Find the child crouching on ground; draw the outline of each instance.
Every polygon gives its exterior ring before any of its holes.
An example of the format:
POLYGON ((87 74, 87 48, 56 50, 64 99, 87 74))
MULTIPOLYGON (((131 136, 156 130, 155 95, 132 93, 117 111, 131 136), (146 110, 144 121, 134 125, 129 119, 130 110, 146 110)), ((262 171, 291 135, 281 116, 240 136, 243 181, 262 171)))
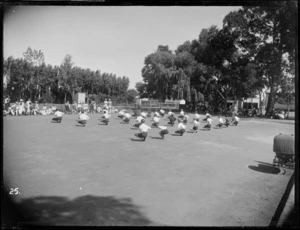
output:
POLYGON ((141 121, 141 125, 139 127, 140 133, 136 133, 135 136, 142 139, 144 141, 146 140, 148 133, 148 131, 152 128, 150 127, 149 126, 145 124, 145 120, 143 118, 141 121))
POLYGON ((193 129, 194 133, 197 133, 200 123, 199 121, 195 119, 193 122, 193 126, 192 131, 193 129))
POLYGON ((179 119, 183 119, 185 114, 182 108, 178 117, 179 119))
POLYGON ((142 110, 141 115, 145 120, 147 116, 147 114, 144 110, 143 112, 142 110))
POLYGON ((211 118, 211 116, 207 110, 206 113, 204 120, 203 118, 203 121, 207 121, 208 118, 211 118))
POLYGON ((216 125, 217 127, 222 128, 223 124, 224 126, 224 121, 222 117, 221 116, 220 114, 218 117, 218 119, 219 123, 216 125))
POLYGON ((159 123, 160 119, 157 114, 154 114, 154 118, 153 119, 154 123, 152 125, 153 127, 158 128, 159 123))
POLYGON ((206 122, 207 120, 207 124, 203 127, 209 130, 211 129, 212 121, 211 116, 209 115, 207 115, 206 122))
POLYGON ((171 110, 171 108, 168 113, 168 118, 169 120, 172 114, 174 117, 174 114, 171 110))
POLYGON ((102 119, 103 117, 102 122, 107 125, 108 125, 109 121, 110 115, 109 115, 107 110, 105 110, 102 119))
POLYGON ((164 139, 164 135, 169 133, 169 131, 166 126, 158 126, 159 130, 160 128, 161 130, 159 133, 162 139, 164 139))
POLYGON ((145 119, 141 116, 138 116, 136 119, 136 124, 133 125, 133 127, 139 128, 139 127, 142 123, 141 124, 142 119, 145 119))
POLYGON ((236 125, 237 126, 239 122, 239 117, 235 115, 232 120, 232 124, 236 125))
POLYGON ((183 118, 183 124, 187 125, 189 116, 186 114, 185 114, 183 118))
POLYGON ((200 114, 197 113, 199 112, 195 111, 195 114, 193 120, 195 120, 199 122, 200 120, 200 116, 201 118, 200 114))
POLYGON ((225 122, 224 126, 228 127, 230 124, 230 122, 226 114, 225 118, 225 122))
POLYGON ((127 111, 124 115, 123 122, 128 124, 130 122, 131 114, 130 115, 127 111))
POLYGON ((122 119, 123 119, 126 112, 126 110, 122 110, 118 112, 120 113, 119 114, 118 117, 122 119))
POLYGON ((59 110, 57 108, 54 114, 55 117, 51 120, 58 123, 61 123, 63 114, 64 113, 59 110))
POLYGON ((174 126, 174 124, 176 120, 175 116, 173 115, 175 114, 171 114, 169 117, 169 121, 168 124, 171 124, 169 125, 174 126))
POLYGON ((84 112, 79 114, 78 120, 79 118, 78 123, 81 124, 84 128, 87 123, 87 121, 89 118, 86 111, 84 112))
POLYGON ((163 118, 165 114, 165 110, 164 110, 161 108, 159 112, 160 116, 163 118))
POLYGON ((175 131, 175 133, 177 133, 181 135, 182 136, 185 132, 186 127, 183 123, 182 120, 178 120, 179 124, 178 125, 178 130, 175 131))

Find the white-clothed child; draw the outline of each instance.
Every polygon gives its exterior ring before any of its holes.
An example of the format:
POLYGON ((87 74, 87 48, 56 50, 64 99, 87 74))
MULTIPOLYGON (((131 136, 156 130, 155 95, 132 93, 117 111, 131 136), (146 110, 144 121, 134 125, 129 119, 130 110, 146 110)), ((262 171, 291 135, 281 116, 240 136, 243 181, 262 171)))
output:
POLYGON ((177 130, 174 132, 181 135, 181 136, 185 133, 186 125, 183 124, 182 120, 179 119, 178 122, 179 122, 178 126, 178 130, 177 130))
POLYGON ((141 122, 142 123, 139 127, 140 133, 136 133, 135 136, 138 137, 144 141, 146 140, 148 133, 148 131, 152 128, 150 127, 149 126, 145 124, 145 119, 142 119, 141 122))

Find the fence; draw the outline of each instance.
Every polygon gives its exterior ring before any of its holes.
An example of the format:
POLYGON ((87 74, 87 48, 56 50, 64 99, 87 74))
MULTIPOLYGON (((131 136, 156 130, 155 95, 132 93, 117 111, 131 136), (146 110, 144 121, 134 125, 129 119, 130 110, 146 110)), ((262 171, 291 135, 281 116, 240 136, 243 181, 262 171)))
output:
POLYGON ((151 102, 143 101, 141 104, 141 108, 158 108, 173 109, 177 109, 179 108, 179 104, 178 103, 174 103, 168 102, 169 103, 157 102, 151 102))

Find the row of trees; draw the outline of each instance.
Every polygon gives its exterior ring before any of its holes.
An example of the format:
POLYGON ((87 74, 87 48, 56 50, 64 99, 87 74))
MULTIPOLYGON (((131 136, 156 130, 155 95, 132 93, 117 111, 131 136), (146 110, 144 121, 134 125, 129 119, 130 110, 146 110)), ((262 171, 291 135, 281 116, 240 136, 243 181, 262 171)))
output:
POLYGON ((26 99, 37 100, 41 102, 60 103, 68 101, 73 102, 75 93, 80 92, 86 92, 91 100, 102 101, 106 98, 111 98, 115 102, 133 102, 134 98, 137 94, 137 90, 128 90, 129 84, 129 77, 118 77, 114 74, 110 73, 101 73, 99 70, 95 71, 88 69, 83 69, 74 65, 71 55, 66 55, 60 66, 45 65, 44 56, 41 51, 33 50, 29 47, 26 52, 23 53, 24 58, 17 58, 9 57, 4 62, 4 74, 7 80, 5 89, 5 93, 10 96, 11 101, 16 101, 21 98, 26 99))
POLYGON ((160 45, 156 52, 148 55, 145 59, 142 71, 143 82, 137 82, 136 88, 142 97, 151 97, 162 100, 167 98, 180 99, 184 98, 188 103, 195 106, 199 102, 207 102, 215 108, 223 104, 229 99, 233 99, 237 101, 252 97, 267 89, 269 93, 267 108, 267 115, 272 113, 275 101, 279 100, 278 96, 288 104, 295 90, 295 48, 297 40, 297 7, 294 1, 287 2, 270 2, 260 6, 246 6, 238 11, 231 12, 223 19, 223 28, 219 30, 215 25, 201 31, 198 39, 184 42, 173 52, 166 46, 160 45))

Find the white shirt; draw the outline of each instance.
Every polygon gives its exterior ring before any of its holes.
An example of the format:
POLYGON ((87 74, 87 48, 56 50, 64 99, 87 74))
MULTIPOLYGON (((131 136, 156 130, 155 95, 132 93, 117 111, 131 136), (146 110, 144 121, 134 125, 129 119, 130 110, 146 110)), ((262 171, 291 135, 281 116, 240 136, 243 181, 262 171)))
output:
POLYGON ((145 118, 147 115, 147 113, 145 112, 143 112, 142 111, 141 116, 145 118))
POLYGON ((166 112, 162 109, 161 108, 160 113, 164 113, 166 112))
POLYGON ((131 116, 129 113, 125 113, 124 115, 126 118, 130 118, 131 116))
POLYGON ((80 115, 79 118, 81 120, 87 120, 90 118, 85 114, 84 113, 80 115))
POLYGON ((57 117, 62 117, 63 113, 61 111, 57 111, 53 114, 57 117))
POLYGON ((142 116, 138 116, 136 119, 137 123, 140 123, 143 118, 142 116))
POLYGON ((186 127, 183 123, 179 123, 178 125, 178 129, 186 129, 186 127))
POLYGON ((184 115, 184 119, 188 120, 189 116, 188 115, 184 115))
POLYGON ((154 117, 153 119, 156 123, 159 122, 160 118, 158 117, 154 117))
POLYGON ((120 115, 124 115, 125 113, 123 110, 119 112, 120 115))
POLYGON ((212 124, 212 119, 210 118, 207 119, 208 124, 212 124))
POLYGON ((222 117, 219 118, 219 123, 222 124, 224 124, 224 121, 222 117))
POLYGON ((184 116, 184 111, 182 111, 181 110, 180 115, 184 116))
POLYGON ((168 114, 170 116, 173 114, 175 114, 171 111, 169 111, 168 114))
POLYGON ((162 130, 167 130, 167 127, 165 126, 158 126, 158 128, 160 128, 162 130))
POLYGON ((158 116, 161 115, 157 112, 153 113, 158 116))
POLYGON ((151 127, 150 127, 144 123, 140 125, 139 128, 141 132, 149 132, 147 131, 151 129, 151 127))
POLYGON ((206 117, 210 116, 209 112, 208 114, 207 112, 206 117))
POLYGON ((239 117, 235 116, 234 119, 237 121, 239 121, 239 117))
POLYGON ((200 124, 198 121, 194 120, 193 122, 194 126, 197 126, 197 128, 200 124))
POLYGON ((110 115, 107 113, 106 113, 102 116, 106 119, 109 119, 110 115))
POLYGON ((200 119, 201 116, 197 113, 196 113, 194 117, 196 118, 194 119, 200 119))

